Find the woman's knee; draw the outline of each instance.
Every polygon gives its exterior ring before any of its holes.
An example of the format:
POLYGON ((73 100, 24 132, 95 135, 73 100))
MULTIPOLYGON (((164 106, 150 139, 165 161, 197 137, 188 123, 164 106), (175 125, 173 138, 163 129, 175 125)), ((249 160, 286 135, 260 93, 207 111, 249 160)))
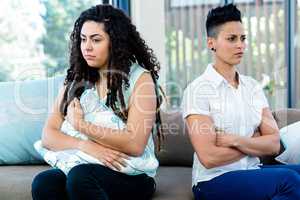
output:
POLYGON ((36 196, 40 196, 41 193, 45 193, 43 191, 46 185, 45 186, 46 181, 44 176, 43 177, 42 173, 41 173, 34 177, 34 178, 31 185, 31 191, 33 198, 36 196))
POLYGON ((295 171, 290 169, 284 169, 284 175, 283 175, 287 181, 291 183, 298 184, 300 188, 300 174, 299 176, 298 172, 295 171))
POLYGON ((69 172, 67 176, 67 190, 70 191, 75 191, 82 187, 84 185, 90 184, 92 180, 91 171, 91 166, 87 164, 81 164, 83 165, 78 165, 72 168, 69 172))
POLYGON ((89 183, 93 184, 96 182, 99 184, 104 181, 105 182, 112 178, 112 170, 111 170, 104 166, 96 164, 82 164, 74 167, 69 171, 67 178, 67 186, 77 187, 75 186, 79 185, 79 187, 82 187, 82 183, 85 183, 87 186, 89 183))
POLYGON ((278 184, 278 187, 282 189, 287 188, 292 188, 299 189, 300 187, 300 175, 295 170, 283 168, 278 168, 273 170, 274 176, 274 178, 275 176, 278 184))
POLYGON ((101 174, 96 173, 93 165, 91 164, 83 164, 73 167, 69 172, 67 178, 67 192, 70 199, 105 199, 103 200, 108 199, 108 197, 105 191, 101 186, 99 182, 98 176, 101 177, 101 174))
POLYGON ((279 195, 282 196, 286 197, 286 199, 300 199, 300 175, 295 170, 287 169, 280 169, 282 170, 277 170, 278 173, 275 175, 279 176, 280 183, 276 191, 279 191, 279 195))
POLYGON ((50 170, 44 171, 35 176, 32 182, 31 187, 31 191, 33 199, 37 199, 39 197, 46 197, 50 193, 57 192, 64 186, 66 181, 66 177, 64 173, 62 171, 54 169, 50 170))

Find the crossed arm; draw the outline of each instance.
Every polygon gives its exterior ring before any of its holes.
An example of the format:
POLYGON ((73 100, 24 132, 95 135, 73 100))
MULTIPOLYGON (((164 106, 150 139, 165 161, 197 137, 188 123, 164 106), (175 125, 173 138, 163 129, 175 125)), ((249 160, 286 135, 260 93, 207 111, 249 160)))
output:
MULTIPOLYGON (((136 83, 132 94, 131 95, 129 103, 129 111, 127 125, 127 129, 119 130, 98 126, 85 121, 83 117, 83 113, 79 101, 75 98, 69 105, 66 119, 72 124, 75 129, 88 136, 91 140, 104 147, 133 156, 138 156, 142 154, 144 150, 151 132, 153 124, 155 120, 156 99, 153 81, 149 73, 143 73, 136 83)), ((64 119, 63 118, 59 111, 59 102, 61 102, 63 90, 56 101, 52 114, 49 117, 44 128, 42 139, 43 145, 51 149, 56 150, 70 149, 74 148, 79 149, 87 146, 86 142, 61 133, 60 131, 60 127, 64 119)))
POLYGON ((212 119, 208 116, 204 115, 189 115, 186 119, 188 130, 192 144, 201 163, 207 168, 211 168, 232 163, 242 158, 247 155, 256 156, 269 155, 278 154, 280 147, 278 128, 269 108, 264 108, 262 114, 262 120, 259 129, 261 131, 254 133, 253 137, 240 136, 236 134, 224 133, 217 132, 215 131, 212 119))

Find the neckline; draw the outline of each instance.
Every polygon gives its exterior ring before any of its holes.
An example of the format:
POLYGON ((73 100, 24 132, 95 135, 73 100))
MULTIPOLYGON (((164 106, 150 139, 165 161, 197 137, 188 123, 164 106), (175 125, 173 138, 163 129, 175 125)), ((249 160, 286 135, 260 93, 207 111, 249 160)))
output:
POLYGON ((107 93, 102 99, 99 93, 97 88, 96 87, 95 85, 93 88, 94 93, 98 98, 99 100, 104 101, 107 99, 107 93))

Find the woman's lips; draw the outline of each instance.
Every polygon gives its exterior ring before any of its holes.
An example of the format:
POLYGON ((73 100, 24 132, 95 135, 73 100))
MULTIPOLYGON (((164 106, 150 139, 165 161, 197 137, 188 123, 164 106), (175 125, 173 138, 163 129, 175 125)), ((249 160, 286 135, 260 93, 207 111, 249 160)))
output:
POLYGON ((239 53, 234 54, 239 57, 242 57, 244 53, 241 52, 239 53))
POLYGON ((84 59, 90 60, 94 60, 95 58, 95 56, 87 55, 83 56, 86 58, 84 59))

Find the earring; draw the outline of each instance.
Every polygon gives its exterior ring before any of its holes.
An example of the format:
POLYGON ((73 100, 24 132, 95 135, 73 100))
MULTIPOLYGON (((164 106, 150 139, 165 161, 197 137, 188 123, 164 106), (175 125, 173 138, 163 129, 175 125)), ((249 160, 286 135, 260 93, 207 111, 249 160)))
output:
POLYGON ((211 48, 212 51, 216 52, 216 49, 215 48, 211 48))

